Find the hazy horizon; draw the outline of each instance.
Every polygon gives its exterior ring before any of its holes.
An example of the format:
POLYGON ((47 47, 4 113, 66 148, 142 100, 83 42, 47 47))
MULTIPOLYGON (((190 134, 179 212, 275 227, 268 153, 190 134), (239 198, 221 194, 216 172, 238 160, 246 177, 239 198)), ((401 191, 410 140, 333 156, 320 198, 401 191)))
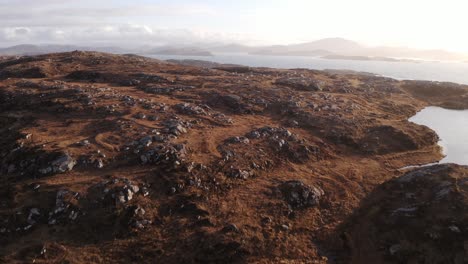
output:
POLYGON ((443 5, 438 1, 409 1, 398 0, 386 3, 367 0, 343 1, 315 1, 297 0, 287 1, 243 0, 232 3, 222 3, 212 0, 198 1, 176 0, 171 2, 142 0, 132 1, 92 1, 88 0, 70 3, 57 0, 34 1, 30 0, 0 0, 1 7, 0 12, 0 47, 6 47, 21 44, 61 44, 91 46, 117 46, 128 47, 172 45, 228 44, 234 43, 254 46, 303 43, 325 38, 345 38, 367 46, 407 47, 421 49, 440 49, 468 54, 468 38, 462 34, 461 27, 468 24, 468 18, 462 16, 468 4, 463 1, 452 0, 444 1, 443 5))

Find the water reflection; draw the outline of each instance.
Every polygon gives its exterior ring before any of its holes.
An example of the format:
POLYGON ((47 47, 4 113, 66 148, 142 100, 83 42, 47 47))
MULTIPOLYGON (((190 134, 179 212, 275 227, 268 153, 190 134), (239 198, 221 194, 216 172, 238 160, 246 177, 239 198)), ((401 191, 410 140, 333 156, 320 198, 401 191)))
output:
POLYGON ((443 148, 444 154, 447 156, 439 163, 454 163, 462 165, 468 165, 468 110, 451 110, 438 107, 432 107, 432 106, 424 109, 418 113, 413 117, 409 119, 412 122, 429 127, 437 133, 441 140, 439 143, 443 148))

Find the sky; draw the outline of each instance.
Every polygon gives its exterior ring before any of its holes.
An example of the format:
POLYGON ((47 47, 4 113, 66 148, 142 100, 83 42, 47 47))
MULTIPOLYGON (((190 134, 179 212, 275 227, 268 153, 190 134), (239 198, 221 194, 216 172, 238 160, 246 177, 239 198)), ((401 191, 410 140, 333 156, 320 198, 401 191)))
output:
POLYGON ((63 0, 0 0, 0 46, 4 47, 19 44, 72 44, 92 46, 110 46, 181 45, 216 43, 237 43, 253 45, 287 44, 312 41, 323 38, 334 37, 346 38, 370 46, 401 46, 426 49, 443 49, 460 52, 468 53, 468 35, 465 28, 468 24, 468 1, 464 0, 285 0, 244 0, 226 1, 202 0, 198 1, 180 0, 163 1, 159 0, 92 0, 69 1, 63 0))

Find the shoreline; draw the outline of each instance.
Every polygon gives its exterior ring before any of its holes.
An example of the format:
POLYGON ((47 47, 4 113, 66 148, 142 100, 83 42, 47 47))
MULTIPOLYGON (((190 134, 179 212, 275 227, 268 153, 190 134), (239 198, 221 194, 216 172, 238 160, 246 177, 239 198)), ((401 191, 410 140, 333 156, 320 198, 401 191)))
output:
MULTIPOLYGON (((250 55, 242 53, 214 53, 212 57, 203 58, 199 57, 189 56, 146 56, 146 57, 164 60, 182 60, 186 59, 191 60, 191 59, 224 64, 230 64, 243 65, 247 67, 263 67, 275 69, 288 69, 301 68, 313 70, 339 70, 361 72, 367 72, 379 76, 393 79, 401 81, 407 80, 412 81, 416 81, 449 82, 468 85, 468 80, 465 81, 449 80, 449 78, 436 78, 432 77, 424 78, 399 77, 395 74, 385 74, 367 69, 363 66, 362 70, 352 69, 355 67, 362 67, 358 65, 350 67, 340 67, 332 68, 325 66, 308 67, 304 65, 309 59, 319 62, 327 62, 327 64, 334 64, 331 62, 340 62, 344 64, 354 63, 363 64, 369 64, 369 68, 374 63, 407 63, 411 65, 414 64, 414 69, 418 69, 419 64, 422 68, 427 63, 432 63, 426 61, 416 64, 408 62, 397 62, 375 61, 363 61, 341 60, 330 60, 317 57, 317 58, 312 57, 270 56, 250 55), (241 58, 250 59, 256 58, 257 57, 267 59, 261 66, 258 62, 250 64, 240 62, 241 58), (297 66, 282 66, 278 64, 285 63, 291 64, 293 59, 297 59, 298 58, 303 58, 297 61, 297 66), (231 56, 238 59, 227 60, 231 56), (291 60, 286 62, 284 58, 290 58, 291 60), (224 59, 209 59, 218 57, 224 59), (273 63, 277 65, 268 65, 273 63)), ((462 62, 437 62, 440 64, 460 64, 464 65, 462 62)), ((426 74, 429 76, 433 76, 433 74, 426 74)))

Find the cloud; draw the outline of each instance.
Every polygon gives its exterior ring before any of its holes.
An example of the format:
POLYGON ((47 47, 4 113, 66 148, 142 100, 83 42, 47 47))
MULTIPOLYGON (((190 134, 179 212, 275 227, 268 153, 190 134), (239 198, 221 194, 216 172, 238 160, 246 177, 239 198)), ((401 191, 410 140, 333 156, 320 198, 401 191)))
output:
POLYGON ((30 31, 30 29, 26 28, 18 28, 14 30, 16 36, 17 35, 27 35, 30 31))
POLYGON ((188 43, 208 41, 211 36, 210 41, 223 41, 218 33, 186 27, 187 17, 193 20, 202 19, 208 16, 216 16, 217 12, 212 6, 200 4, 173 4, 169 3, 149 4, 145 1, 137 0, 130 5, 121 1, 113 1, 109 0, 93 1, 88 0, 68 2, 56 0, 0 0, 0 46, 6 46, 27 43, 37 44, 44 43, 91 45, 105 44, 110 45, 152 45, 157 44, 164 45, 178 43, 188 43), (183 20, 185 23, 176 23, 183 20))
POLYGON ((196 44, 229 43, 247 40, 250 36, 239 34, 231 34, 199 29, 171 28, 164 28, 140 24, 128 23, 126 24, 110 24, 99 26, 75 27, 10 27, 0 29, 0 43, 4 46, 8 46, 25 43, 40 44, 71 44, 87 46, 107 46, 138 47, 150 45, 154 46, 163 45, 189 45, 196 44))
POLYGON ((122 34, 127 34, 146 35, 150 35, 153 33, 153 29, 151 27, 143 25, 142 25, 129 24, 125 25, 118 27, 118 31, 122 34))
POLYGON ((20 28, 6 28, 0 29, 0 40, 8 42, 10 41, 14 42, 15 41, 26 41, 29 39, 31 32, 32 31, 28 28, 18 27, 20 28))
POLYGON ((56 1, 39 1, 31 2, 23 0, 18 2, 0 1, 1 8, 0 11, 0 25, 5 27, 10 26, 24 26, 33 27, 56 26, 72 26, 95 25, 102 24, 111 20, 131 18, 134 19, 165 17, 204 16, 217 14, 216 10, 208 6, 200 5, 153 4, 149 5, 123 5, 117 6, 110 3, 104 6, 103 3, 112 1, 101 1, 99 6, 94 4, 90 5, 77 4, 73 5, 47 4, 48 3, 60 3, 56 1), (25 9, 24 5, 28 6, 25 9))

